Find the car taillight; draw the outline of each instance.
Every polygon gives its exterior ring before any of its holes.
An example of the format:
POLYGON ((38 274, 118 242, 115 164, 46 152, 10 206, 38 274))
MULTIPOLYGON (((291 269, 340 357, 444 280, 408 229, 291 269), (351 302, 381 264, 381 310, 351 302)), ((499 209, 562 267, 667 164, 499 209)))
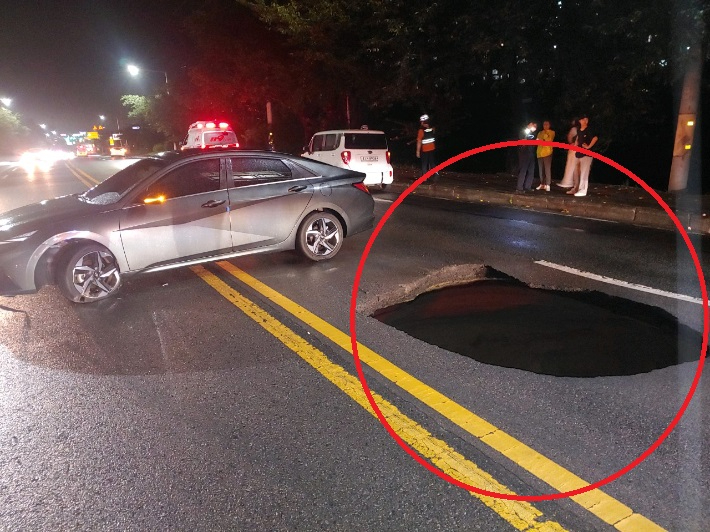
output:
POLYGON ((386 154, 386 160, 387 164, 391 164, 391 155, 390 151, 387 151, 386 154))
POLYGON ((360 182, 361 183, 357 183, 353 184, 354 187, 368 194, 371 194, 368 188, 364 183, 360 182))
POLYGON ((351 152, 346 150, 346 151, 341 152, 341 158, 344 164, 349 165, 349 164, 351 157, 351 152))

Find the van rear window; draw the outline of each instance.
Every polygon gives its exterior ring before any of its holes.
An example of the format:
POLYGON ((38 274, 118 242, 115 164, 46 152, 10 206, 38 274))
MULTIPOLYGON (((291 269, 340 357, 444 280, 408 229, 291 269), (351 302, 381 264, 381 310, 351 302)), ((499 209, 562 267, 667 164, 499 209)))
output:
POLYGON ((385 134, 363 133, 347 133, 345 136, 345 149, 367 149, 371 150, 380 149, 387 150, 387 140, 385 134))

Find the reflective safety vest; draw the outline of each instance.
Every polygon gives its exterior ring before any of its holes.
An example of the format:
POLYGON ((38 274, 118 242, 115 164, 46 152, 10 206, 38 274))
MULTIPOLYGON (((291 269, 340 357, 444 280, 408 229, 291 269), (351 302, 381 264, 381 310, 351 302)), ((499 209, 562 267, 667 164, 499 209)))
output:
POLYGON ((422 146, 422 151, 431 151, 435 149, 435 141, 434 128, 430 128, 423 129, 422 146))

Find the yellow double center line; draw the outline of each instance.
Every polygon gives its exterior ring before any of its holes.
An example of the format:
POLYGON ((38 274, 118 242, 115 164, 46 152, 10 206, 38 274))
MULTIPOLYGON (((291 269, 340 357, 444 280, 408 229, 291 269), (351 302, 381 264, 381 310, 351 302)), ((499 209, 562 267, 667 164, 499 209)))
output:
MULTIPOLYGON (((569 491, 590 485, 588 483, 404 371, 358 342, 358 351, 361 361, 437 412, 557 490, 569 491)), ((293 351, 374 416, 373 411, 358 379, 328 359, 324 354, 209 271, 200 266, 190 268, 217 291, 293 351)), ((392 427, 404 441, 446 474, 466 484, 492 492, 512 494, 510 490, 452 448, 445 442, 435 437, 389 402, 373 391, 373 396, 392 427)), ((221 268, 345 350, 351 351, 351 337, 228 262, 217 262, 221 268)), ((662 528, 600 490, 593 490, 570 498, 598 517, 621 531, 654 531, 662 528)), ((471 493, 518 530, 564 530, 559 523, 539 520, 543 513, 525 501, 504 500, 471 493)))
POLYGON ((79 169, 67 162, 65 162, 66 166, 73 175, 85 185, 90 188, 100 183, 100 182, 87 173, 79 169))

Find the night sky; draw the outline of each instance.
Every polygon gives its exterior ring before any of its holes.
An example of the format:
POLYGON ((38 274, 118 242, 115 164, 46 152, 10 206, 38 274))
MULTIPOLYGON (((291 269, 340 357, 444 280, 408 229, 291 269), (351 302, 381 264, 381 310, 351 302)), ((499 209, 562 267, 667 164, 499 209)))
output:
POLYGON ((144 1, 128 0, 71 0, 61 1, 3 0, 0 18, 0 97, 12 97, 11 109, 22 117, 29 128, 45 122, 48 128, 67 133, 88 129, 99 121, 98 115, 103 114, 114 124, 117 117, 124 118, 126 112, 118 100, 122 94, 148 94, 152 85, 165 83, 164 74, 155 72, 143 72, 140 78, 131 78, 124 67, 128 63, 134 63, 147 69, 167 71, 169 79, 179 74, 185 62, 180 50, 184 50, 184 33, 177 20, 181 20, 186 2, 159 0, 144 1))

